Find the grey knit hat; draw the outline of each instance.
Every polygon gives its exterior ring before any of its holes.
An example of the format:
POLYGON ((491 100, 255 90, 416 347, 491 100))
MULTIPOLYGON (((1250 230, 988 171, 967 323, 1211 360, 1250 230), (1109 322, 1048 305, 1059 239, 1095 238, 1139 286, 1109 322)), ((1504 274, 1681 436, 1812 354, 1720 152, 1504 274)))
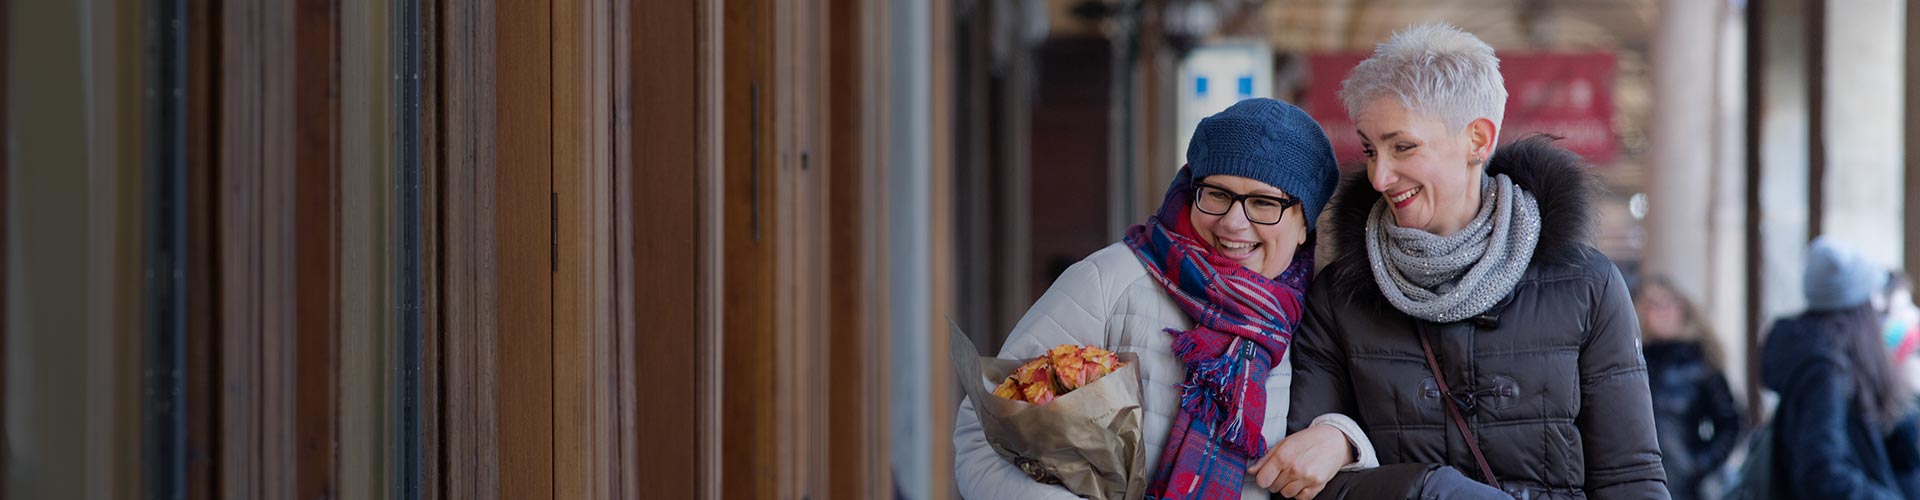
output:
POLYGON ((1856 248, 1840 240, 1822 235, 1813 241, 1809 247, 1803 284, 1808 311, 1824 311, 1848 309, 1866 304, 1874 292, 1882 288, 1888 278, 1888 271, 1868 258, 1856 248))
POLYGON ((1322 210, 1332 195, 1339 180, 1339 173, 1330 144, 1321 127, 1305 112, 1291 104, 1268 98, 1252 98, 1238 102, 1227 109, 1202 120, 1195 130, 1187 151, 1187 159, 1195 182, 1211 175, 1232 175, 1253 179, 1278 188, 1300 201, 1308 232, 1312 231, 1322 210))

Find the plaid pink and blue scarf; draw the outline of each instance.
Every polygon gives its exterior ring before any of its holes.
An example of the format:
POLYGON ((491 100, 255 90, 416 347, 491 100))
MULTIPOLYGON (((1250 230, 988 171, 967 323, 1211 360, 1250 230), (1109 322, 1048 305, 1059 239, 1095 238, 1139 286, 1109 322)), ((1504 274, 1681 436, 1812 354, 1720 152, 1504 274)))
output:
POLYGON ((1174 337, 1173 350, 1189 370, 1180 399, 1181 406, 1149 484, 1147 499, 1238 499, 1248 464, 1266 453, 1262 430, 1266 404, 1265 380, 1270 369, 1284 356, 1302 316, 1302 301, 1313 263, 1311 244, 1302 246, 1281 276, 1271 279, 1214 252, 1192 226, 1188 214, 1193 188, 1190 168, 1182 167, 1169 189, 1159 212, 1144 224, 1131 227, 1124 239, 1163 288, 1196 323, 1191 331, 1166 330, 1174 337))

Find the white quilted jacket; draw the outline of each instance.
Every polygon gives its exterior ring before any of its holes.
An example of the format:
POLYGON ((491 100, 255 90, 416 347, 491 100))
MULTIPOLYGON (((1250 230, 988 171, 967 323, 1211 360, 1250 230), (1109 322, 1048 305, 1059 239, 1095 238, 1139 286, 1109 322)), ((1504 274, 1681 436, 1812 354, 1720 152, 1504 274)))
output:
MULTIPOLYGON (((1115 242, 1068 268, 1019 321, 997 358, 1031 359, 1060 344, 1094 345, 1118 352, 1134 352, 1140 361, 1145 458, 1148 475, 1157 464, 1178 405, 1179 385, 1185 378, 1185 365, 1173 354, 1168 327, 1184 331, 1192 327, 1192 321, 1152 278, 1126 244, 1115 242)), ((970 499, 1003 499, 1078 498, 1059 486, 1036 483, 995 452, 987 442, 970 401, 962 401, 955 422, 956 482, 963 496, 970 499)), ((1270 372, 1265 382, 1268 396, 1262 433, 1269 449, 1280 440, 1286 429, 1292 369, 1290 351, 1270 372)), ((1244 499, 1266 499, 1270 495, 1248 481, 1241 492, 1244 499)), ((1376 465, 1370 444, 1360 446, 1362 458, 1356 466, 1376 465)), ((1358 427, 1337 425, 1355 442, 1366 443, 1364 436, 1355 436, 1358 427)))

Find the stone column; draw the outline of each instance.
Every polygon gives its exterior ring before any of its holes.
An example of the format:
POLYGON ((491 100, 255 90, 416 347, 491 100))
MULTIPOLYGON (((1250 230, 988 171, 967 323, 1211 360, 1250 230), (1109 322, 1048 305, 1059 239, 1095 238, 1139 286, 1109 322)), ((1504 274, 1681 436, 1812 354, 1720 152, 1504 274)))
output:
POLYGON ((1652 71, 1655 111, 1650 130, 1648 215, 1645 220, 1648 237, 1643 257, 1643 276, 1664 275, 1671 279, 1684 295, 1698 302, 1707 298, 1709 275, 1710 205, 1714 197, 1715 131, 1715 46, 1718 2, 1691 0, 1663 0, 1652 45, 1652 71))
POLYGON ((1761 276, 1749 277, 1749 284, 1762 290, 1760 318, 1768 320, 1802 309, 1805 305, 1800 287, 1810 214, 1808 186, 1809 131, 1808 35, 1803 15, 1808 0, 1770 0, 1763 4, 1750 4, 1748 8, 1760 8, 1761 23, 1749 29, 1761 30, 1761 46, 1750 48, 1761 51, 1761 80, 1753 83, 1758 88, 1761 114, 1748 118, 1760 121, 1759 151, 1760 157, 1760 228, 1761 276))
POLYGON ((1892 267, 1901 264, 1903 251, 1904 107, 1903 76, 1906 8, 1903 0, 1852 0, 1843 2, 1829 1, 1826 10, 1824 91, 1826 154, 1823 204, 1820 211, 1824 233, 1853 242, 1880 264, 1892 267))
POLYGON ((888 5, 890 20, 885 37, 890 41, 887 81, 888 108, 887 209, 888 288, 889 375, 889 443, 896 485, 904 498, 925 499, 935 496, 933 489, 932 439, 948 439, 934 434, 932 388, 934 377, 927 365, 933 351, 929 327, 932 323, 930 197, 930 47, 931 11, 926 1, 895 0, 888 5))
POLYGON ((1709 274, 1705 295, 1697 298, 1701 312, 1712 326, 1724 353, 1723 370, 1736 394, 1743 394, 1749 381, 1745 367, 1748 360, 1747 338, 1750 327, 1747 304, 1749 290, 1754 282, 1748 275, 1747 221, 1748 141, 1748 28, 1744 9, 1721 8, 1716 11, 1716 30, 1714 100, 1715 115, 1712 133, 1715 146, 1710 219, 1709 274))

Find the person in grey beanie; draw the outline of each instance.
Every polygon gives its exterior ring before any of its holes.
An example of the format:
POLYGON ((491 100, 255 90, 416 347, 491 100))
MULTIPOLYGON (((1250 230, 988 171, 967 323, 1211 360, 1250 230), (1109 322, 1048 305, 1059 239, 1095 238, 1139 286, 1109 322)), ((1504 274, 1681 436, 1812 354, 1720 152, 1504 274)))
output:
POLYGON ((1888 280, 1888 271, 1848 243, 1823 235, 1809 246, 1803 280, 1807 311, 1774 322, 1762 345, 1762 381, 1780 396, 1771 430, 1775 446, 1771 475, 1775 496, 1790 498, 1863 499, 1920 498, 1920 423, 1880 335, 1880 319, 1870 300, 1888 280))
POLYGON ((1849 244, 1831 237, 1822 236, 1813 240, 1809 246, 1803 282, 1803 290, 1808 311, 1831 311, 1842 310, 1868 303, 1874 293, 1884 286, 1889 276, 1887 269, 1874 263, 1860 251, 1849 244))
MULTIPOLYGON (((997 357, 1028 360, 1062 344, 1095 346, 1139 356, 1145 485, 1148 498, 1269 498, 1246 470, 1285 435, 1291 383, 1291 342, 1302 315, 1302 299, 1312 275, 1315 224, 1339 177, 1330 144, 1319 125, 1299 108, 1277 100, 1258 98, 1242 101, 1202 121, 1193 134, 1185 166, 1177 172, 1156 214, 1128 230, 1124 238, 1070 266, 1018 321, 997 357)), ((1014 464, 998 455, 986 438, 971 400, 959 407, 954 434, 956 483, 964 498, 1075 498, 1066 488, 1033 481, 1014 464)), ((1354 467, 1372 465, 1348 456, 1354 467)), ((1340 427, 1317 431, 1340 435, 1340 427)))

